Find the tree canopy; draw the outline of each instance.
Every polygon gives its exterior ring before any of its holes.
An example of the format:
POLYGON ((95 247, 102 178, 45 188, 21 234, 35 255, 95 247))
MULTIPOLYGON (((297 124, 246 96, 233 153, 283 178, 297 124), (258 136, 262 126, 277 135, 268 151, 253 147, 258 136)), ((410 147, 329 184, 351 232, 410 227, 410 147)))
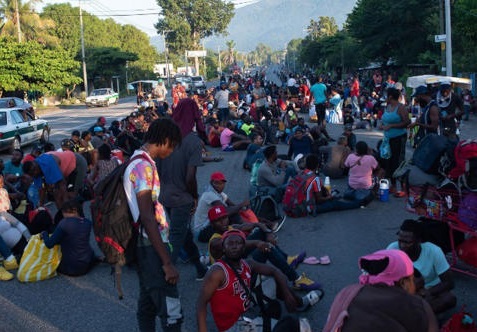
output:
POLYGON ((158 5, 162 8, 162 14, 159 18, 158 22, 155 27, 160 35, 167 31, 166 36, 167 42, 172 52, 181 53, 188 49, 199 49, 201 39, 217 34, 225 34, 227 27, 234 15, 234 4, 221 0, 157 0, 158 5))
POLYGON ((83 80, 79 77, 80 67, 80 63, 70 58, 65 50, 57 49, 49 49, 36 42, 31 41, 20 43, 14 41, 8 38, 0 38, 0 91, 36 91, 46 94, 54 92, 63 91, 67 87, 80 83, 83 80))

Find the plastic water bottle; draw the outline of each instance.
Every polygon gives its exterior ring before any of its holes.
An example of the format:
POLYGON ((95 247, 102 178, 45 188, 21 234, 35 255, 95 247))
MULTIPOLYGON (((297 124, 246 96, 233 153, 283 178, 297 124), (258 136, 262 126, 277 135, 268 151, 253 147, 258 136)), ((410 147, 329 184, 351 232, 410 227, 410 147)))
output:
POLYGON ((385 202, 389 201, 389 180, 385 179, 381 179, 379 183, 380 184, 379 189, 379 197, 381 202, 385 202))
POLYGON ((327 190, 329 195, 330 193, 331 195, 331 187, 330 178, 327 176, 326 175, 324 182, 324 186, 327 190))

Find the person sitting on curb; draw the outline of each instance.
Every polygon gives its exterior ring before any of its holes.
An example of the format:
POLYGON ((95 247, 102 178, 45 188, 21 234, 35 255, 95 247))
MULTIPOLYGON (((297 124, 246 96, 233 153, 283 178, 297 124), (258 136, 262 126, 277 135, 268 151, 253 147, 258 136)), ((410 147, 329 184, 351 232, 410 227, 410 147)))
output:
POLYGON ((238 230, 232 230, 224 233, 220 242, 221 251, 220 258, 210 269, 206 275, 197 303, 197 319, 198 331, 203 332, 208 331, 207 324, 207 304, 210 303, 213 318, 219 331, 231 331, 245 323, 241 316, 248 310, 251 303, 251 296, 252 274, 259 274, 273 277, 281 297, 284 301, 288 311, 302 310, 318 302, 320 298, 315 291, 301 298, 292 292, 288 287, 285 276, 276 268, 250 260, 241 259, 245 253, 246 241, 245 234, 238 230))
POLYGON ((321 289, 321 284, 310 279, 303 272, 301 276, 295 270, 299 264, 303 262, 307 253, 303 251, 296 255, 290 256, 283 252, 277 244, 277 239, 275 234, 262 225, 251 224, 235 225, 230 225, 227 211, 222 205, 218 205, 211 208, 208 214, 214 233, 210 239, 208 245, 211 262, 218 260, 222 256, 221 245, 222 234, 231 229, 239 229, 245 232, 250 232, 246 239, 246 255, 250 255, 257 262, 264 263, 268 260, 273 265, 286 275, 289 281, 293 283, 293 287, 298 290, 304 290, 308 291, 321 289))
MULTIPOLYGON (((310 182, 306 190, 306 199, 308 203, 308 211, 311 215, 316 216, 319 214, 331 211, 338 211, 358 208, 361 206, 361 202, 357 200, 342 200, 335 194, 328 192, 318 175, 314 180, 310 182)), ((305 160, 306 169, 304 170, 305 174, 312 173, 317 174, 319 169, 319 160, 317 156, 313 154, 309 154, 305 160)))
POLYGON ((221 132, 220 137, 220 141, 223 151, 245 150, 251 142, 249 138, 243 135, 237 134, 235 131, 236 125, 234 121, 227 121, 226 128, 221 132))
POLYGON ((405 252, 413 262, 414 268, 418 270, 422 276, 423 280, 424 286, 417 290, 417 294, 424 298, 430 305, 434 313, 438 314, 455 307, 457 301, 456 297, 451 291, 454 287, 454 281, 450 267, 441 248, 434 244, 429 242, 421 243, 422 229, 421 224, 416 220, 406 219, 402 224, 398 233, 398 241, 391 243, 387 249, 399 249, 405 252))
POLYGON ((382 250, 359 258, 359 266, 363 273, 359 278, 360 285, 354 284, 343 289, 336 297, 330 309, 327 322, 322 332, 333 332, 337 331, 348 332, 382 331, 395 332, 409 331, 432 332, 438 332, 437 321, 428 303, 422 299, 414 295, 416 290, 414 279, 414 271, 412 262, 406 254, 398 250, 382 250), (344 304, 347 300, 349 304, 345 308, 344 304), (348 315, 342 315, 343 311, 348 315))
POLYGON ((208 217, 208 212, 210 208, 216 205, 222 205, 226 207, 228 214, 231 218, 232 222, 238 224, 242 223, 242 219, 239 213, 241 209, 246 208, 251 204, 248 200, 236 204, 232 201, 224 191, 225 185, 227 181, 225 175, 220 172, 213 172, 210 177, 210 184, 198 200, 197 207, 194 216, 194 232, 201 242, 208 242, 211 235, 212 234, 208 217))

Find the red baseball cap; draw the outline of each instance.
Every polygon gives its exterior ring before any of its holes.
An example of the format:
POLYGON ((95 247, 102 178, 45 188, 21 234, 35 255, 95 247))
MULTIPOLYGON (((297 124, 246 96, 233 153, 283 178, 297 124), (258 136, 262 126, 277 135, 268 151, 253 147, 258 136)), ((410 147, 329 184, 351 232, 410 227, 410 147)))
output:
POLYGON ((212 222, 225 216, 228 216, 228 212, 227 211, 223 205, 216 205, 218 206, 214 206, 209 209, 208 214, 209 221, 212 222))
POLYGON ((245 233, 240 230, 236 229, 232 229, 227 231, 222 234, 222 243, 229 237, 235 235, 241 237, 244 242, 246 241, 246 237, 245 233))
POLYGON ((225 182, 227 181, 224 174, 221 172, 215 172, 211 174, 210 180, 213 181, 225 181, 225 182))

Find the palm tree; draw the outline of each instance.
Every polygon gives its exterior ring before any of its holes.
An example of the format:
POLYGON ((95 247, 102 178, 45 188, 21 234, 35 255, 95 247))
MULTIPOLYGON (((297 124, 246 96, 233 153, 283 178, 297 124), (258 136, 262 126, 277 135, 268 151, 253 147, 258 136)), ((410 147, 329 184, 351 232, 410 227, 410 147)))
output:
POLYGON ((53 20, 40 18, 39 14, 34 11, 34 5, 41 0, 31 0, 22 4, 20 0, 0 0, 0 21, 3 26, 0 30, 0 36, 19 36, 19 41, 36 41, 44 45, 50 46, 54 46, 58 45, 58 39, 48 33, 48 30, 54 28, 55 24, 53 20), (17 15, 17 5, 18 7, 18 18, 17 15), (16 23, 20 21, 20 26, 16 23))
POLYGON ((223 57, 223 61, 226 66, 230 66, 234 64, 235 60, 235 51, 234 49, 236 45, 234 41, 232 40, 226 42, 227 49, 224 53, 223 57))

